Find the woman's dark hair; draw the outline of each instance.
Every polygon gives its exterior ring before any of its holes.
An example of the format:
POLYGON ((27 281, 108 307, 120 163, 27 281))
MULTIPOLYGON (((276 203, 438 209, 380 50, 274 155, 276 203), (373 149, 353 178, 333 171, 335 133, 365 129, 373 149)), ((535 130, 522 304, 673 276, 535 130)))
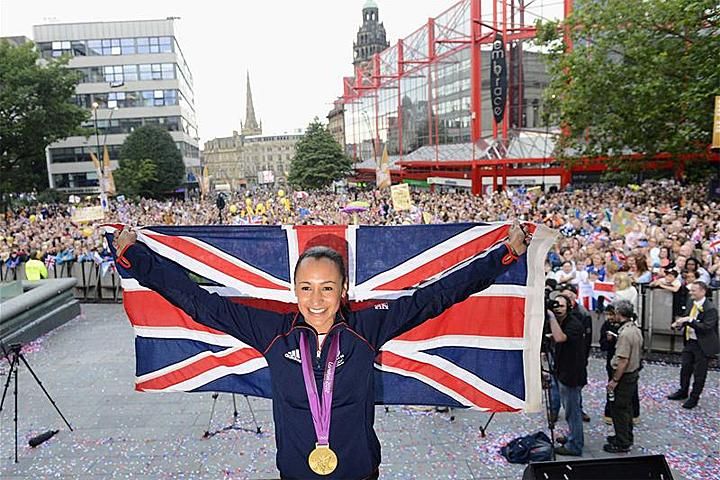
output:
POLYGON ((636 267, 639 272, 645 272, 649 270, 647 263, 646 257, 643 255, 639 254, 634 256, 636 264, 636 267))
POLYGON ((697 258, 693 257, 691 257, 686 260, 686 264, 685 265, 687 270, 687 268, 689 263, 692 262, 694 265, 694 270, 697 271, 699 270, 700 264, 700 263, 697 258))
POLYGON ((345 263, 342 256, 336 251, 331 248, 324 246, 314 246, 304 251, 299 257, 294 270, 294 275, 296 278, 298 269, 301 263, 307 258, 320 259, 325 258, 333 262, 338 269, 341 275, 341 287, 345 285, 347 277, 346 274, 345 263))

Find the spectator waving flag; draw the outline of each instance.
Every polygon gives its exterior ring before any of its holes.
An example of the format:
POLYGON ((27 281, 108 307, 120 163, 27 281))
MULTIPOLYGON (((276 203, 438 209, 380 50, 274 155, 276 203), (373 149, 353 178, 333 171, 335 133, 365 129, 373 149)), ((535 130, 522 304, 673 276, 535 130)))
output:
MULTIPOLYGON (((138 239, 154 253, 183 267, 200 285, 235 302, 281 312, 297 312, 293 290, 293 269, 300 253, 311 246, 326 245, 342 253, 348 263, 351 309, 387 308, 388 303, 408 294, 506 240, 509 227, 507 223, 393 226, 254 226, 150 227, 139 230, 138 239)), ((534 233, 529 251, 489 288, 448 309, 444 313, 385 343, 376 359, 376 402, 387 404, 446 405, 492 411, 537 411, 541 404, 539 353, 543 322, 544 259, 556 235, 546 227, 527 225, 534 233)), ((118 265, 122 279, 124 306, 136 333, 136 389, 140 391, 223 391, 270 397, 270 374, 262 354, 233 337, 201 325, 153 291, 142 286, 118 265)), ((110 240, 119 225, 105 226, 110 240)))
POLYGON ((610 281, 595 281, 593 284, 593 289, 592 293, 593 299, 597 300, 601 296, 606 298, 606 304, 614 301, 615 295, 615 286, 614 282, 610 281))
POLYGON ((715 237, 715 238, 711 240, 709 247, 710 251, 714 253, 720 253, 720 237, 715 237))

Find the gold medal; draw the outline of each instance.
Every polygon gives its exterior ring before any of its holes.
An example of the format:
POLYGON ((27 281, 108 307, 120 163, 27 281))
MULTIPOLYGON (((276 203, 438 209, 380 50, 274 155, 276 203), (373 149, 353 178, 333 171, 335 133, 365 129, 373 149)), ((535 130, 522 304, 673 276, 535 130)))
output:
POLYGON ((319 475, 327 475, 333 472, 337 468, 338 460, 336 455, 329 447, 329 445, 324 445, 316 444, 316 448, 311 452, 308 458, 308 464, 313 472, 319 475))

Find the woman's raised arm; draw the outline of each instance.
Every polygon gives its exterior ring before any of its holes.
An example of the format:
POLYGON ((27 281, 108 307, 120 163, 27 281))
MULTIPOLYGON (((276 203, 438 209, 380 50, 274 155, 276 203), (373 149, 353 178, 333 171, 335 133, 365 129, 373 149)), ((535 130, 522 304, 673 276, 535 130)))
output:
POLYGON ((209 292, 190 279, 185 271, 175 263, 152 253, 145 245, 137 243, 137 233, 126 228, 113 241, 117 254, 117 263, 124 268, 142 285, 153 290, 199 323, 233 336, 262 352, 276 336, 284 331, 286 316, 275 312, 248 307, 235 303, 217 294, 209 292))

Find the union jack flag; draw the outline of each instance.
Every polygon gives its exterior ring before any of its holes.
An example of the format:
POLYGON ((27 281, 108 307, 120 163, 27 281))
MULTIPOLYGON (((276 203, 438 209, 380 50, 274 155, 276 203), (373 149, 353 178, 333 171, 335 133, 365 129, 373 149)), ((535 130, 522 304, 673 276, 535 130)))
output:
POLYGON ((720 253, 720 237, 716 237, 712 239, 711 239, 709 246, 710 251, 714 253, 720 253))
MULTIPOLYGON (((510 225, 505 223, 394 226, 212 226, 190 227, 161 226, 144 228, 138 231, 138 241, 145 243, 151 251, 180 265, 205 288, 237 302, 280 312, 297 312, 292 286, 295 263, 303 250, 316 245, 326 245, 342 253, 348 264, 348 294, 353 310, 367 308, 384 309, 389 303, 457 267, 506 239, 510 225)), ((527 253, 489 288, 446 310, 443 314, 385 343, 376 359, 376 403, 387 404, 445 405, 491 411, 537 411, 541 404, 539 353, 543 321, 544 258, 556 235, 546 227, 527 224, 534 236, 527 253)), ((141 286, 119 264, 117 268, 122 278, 124 306, 136 335, 136 391, 224 391, 270 398, 270 372, 261 353, 229 335, 201 325, 153 291, 141 286)), ((110 241, 120 224, 105 226, 110 241)))

